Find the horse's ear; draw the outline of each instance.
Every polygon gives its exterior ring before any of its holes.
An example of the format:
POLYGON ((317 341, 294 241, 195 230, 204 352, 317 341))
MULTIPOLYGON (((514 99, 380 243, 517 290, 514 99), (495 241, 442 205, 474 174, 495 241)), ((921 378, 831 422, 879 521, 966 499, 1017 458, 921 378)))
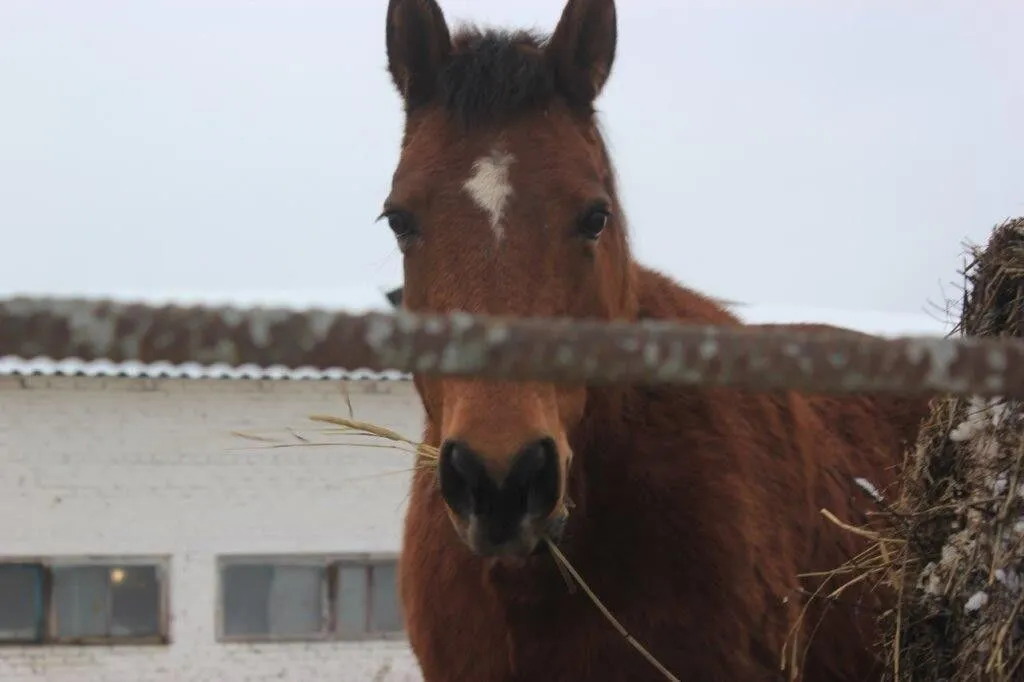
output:
POLYGON ((589 105, 597 98, 609 77, 614 60, 617 40, 617 20, 614 0, 568 0, 546 50, 559 85, 565 94, 576 103, 589 105))
POLYGON ((387 13, 386 42, 388 69, 396 88, 405 101, 409 110, 429 100, 435 92, 438 73, 451 53, 451 39, 446 21, 440 8, 435 0, 389 0, 387 13))
POLYGON ((395 308, 399 308, 402 306, 403 298, 403 293, 404 287, 400 286, 386 293, 386 297, 390 304, 395 308))

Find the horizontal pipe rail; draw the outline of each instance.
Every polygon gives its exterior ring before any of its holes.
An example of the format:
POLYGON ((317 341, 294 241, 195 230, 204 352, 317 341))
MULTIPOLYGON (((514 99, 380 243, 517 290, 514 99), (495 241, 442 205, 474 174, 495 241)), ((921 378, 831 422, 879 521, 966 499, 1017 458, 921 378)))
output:
POLYGON ((1024 339, 918 337, 885 339, 849 332, 777 327, 719 327, 652 321, 638 323, 474 317, 465 314, 439 315, 391 314, 255 308, 156 306, 76 299, 19 298, 0 301, 0 355, 96 360, 216 364, 385 370, 454 376, 601 384, 636 383, 833 393, 871 392, 917 394, 951 393, 1024 398, 1024 339))

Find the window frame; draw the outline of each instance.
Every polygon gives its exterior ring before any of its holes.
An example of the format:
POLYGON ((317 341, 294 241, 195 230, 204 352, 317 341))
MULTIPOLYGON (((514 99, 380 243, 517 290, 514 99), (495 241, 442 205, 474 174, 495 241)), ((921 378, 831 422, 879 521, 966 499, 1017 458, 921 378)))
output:
POLYGON ((215 620, 215 641, 223 644, 321 642, 372 642, 407 641, 407 633, 404 627, 397 631, 378 631, 370 630, 372 607, 371 577, 374 567, 383 564, 398 567, 399 555, 393 552, 341 553, 321 554, 299 553, 275 554, 221 554, 216 557, 215 620), (309 566, 324 569, 321 609, 323 631, 316 633, 287 635, 271 634, 249 634, 229 635, 225 633, 225 598, 224 569, 237 565, 280 566, 309 566), (341 635, 337 627, 338 569, 343 566, 361 568, 366 580, 366 602, 364 606, 364 624, 361 633, 341 635))
MULTIPOLYGON (((81 646, 138 646, 167 645, 171 644, 170 625, 170 583, 169 579, 172 556, 168 555, 72 555, 50 556, 0 556, 0 565, 37 565, 42 571, 43 591, 42 616, 43 620, 42 636, 34 640, 0 640, 0 647, 81 646), (71 637, 58 635, 57 603, 54 598, 55 586, 55 569, 72 569, 80 567, 110 567, 153 567, 155 574, 158 594, 157 605, 157 635, 112 635, 71 637)), ((112 594, 108 588, 107 598, 111 600, 112 594)))

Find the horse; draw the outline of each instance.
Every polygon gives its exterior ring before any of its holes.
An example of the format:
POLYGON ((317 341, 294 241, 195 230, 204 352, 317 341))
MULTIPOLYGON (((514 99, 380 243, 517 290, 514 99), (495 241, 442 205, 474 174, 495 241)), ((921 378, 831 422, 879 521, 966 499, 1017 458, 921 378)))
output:
MULTIPOLYGON (((878 679, 877 618, 887 597, 858 583, 833 599, 813 599, 800 574, 836 568, 867 547, 865 539, 824 519, 823 507, 850 524, 865 523, 876 502, 854 483, 861 476, 883 490, 896 480, 904 450, 915 438, 928 401, 908 396, 836 396, 655 385, 586 385, 412 374, 424 412, 423 442, 438 448, 435 464, 414 468, 403 529, 397 585, 408 641, 426 682, 490 682, 666 679, 598 610, 583 590, 571 590, 551 548, 557 548, 621 624, 663 667, 680 680, 729 681, 800 679, 809 682, 878 679)), ((568 0, 552 33, 464 25, 451 30, 436 0, 389 0, 386 19, 387 70, 404 108, 399 157, 379 219, 391 229, 402 260, 401 308, 414 312, 635 321, 653 319, 735 327, 744 323, 717 301, 633 259, 614 167, 594 107, 609 77, 616 53, 617 19, 614 0, 568 0)))

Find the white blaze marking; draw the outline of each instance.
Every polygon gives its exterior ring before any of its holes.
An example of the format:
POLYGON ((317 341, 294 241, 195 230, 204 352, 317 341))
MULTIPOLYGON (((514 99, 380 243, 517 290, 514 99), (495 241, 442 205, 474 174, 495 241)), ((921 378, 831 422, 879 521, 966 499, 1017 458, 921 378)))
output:
POLYGON ((478 159, 473 165, 473 172, 470 178, 464 183, 463 188, 477 205, 489 215, 491 228, 499 242, 504 236, 503 216, 508 200, 513 193, 509 177, 509 167, 514 159, 512 155, 495 150, 488 156, 478 159))

